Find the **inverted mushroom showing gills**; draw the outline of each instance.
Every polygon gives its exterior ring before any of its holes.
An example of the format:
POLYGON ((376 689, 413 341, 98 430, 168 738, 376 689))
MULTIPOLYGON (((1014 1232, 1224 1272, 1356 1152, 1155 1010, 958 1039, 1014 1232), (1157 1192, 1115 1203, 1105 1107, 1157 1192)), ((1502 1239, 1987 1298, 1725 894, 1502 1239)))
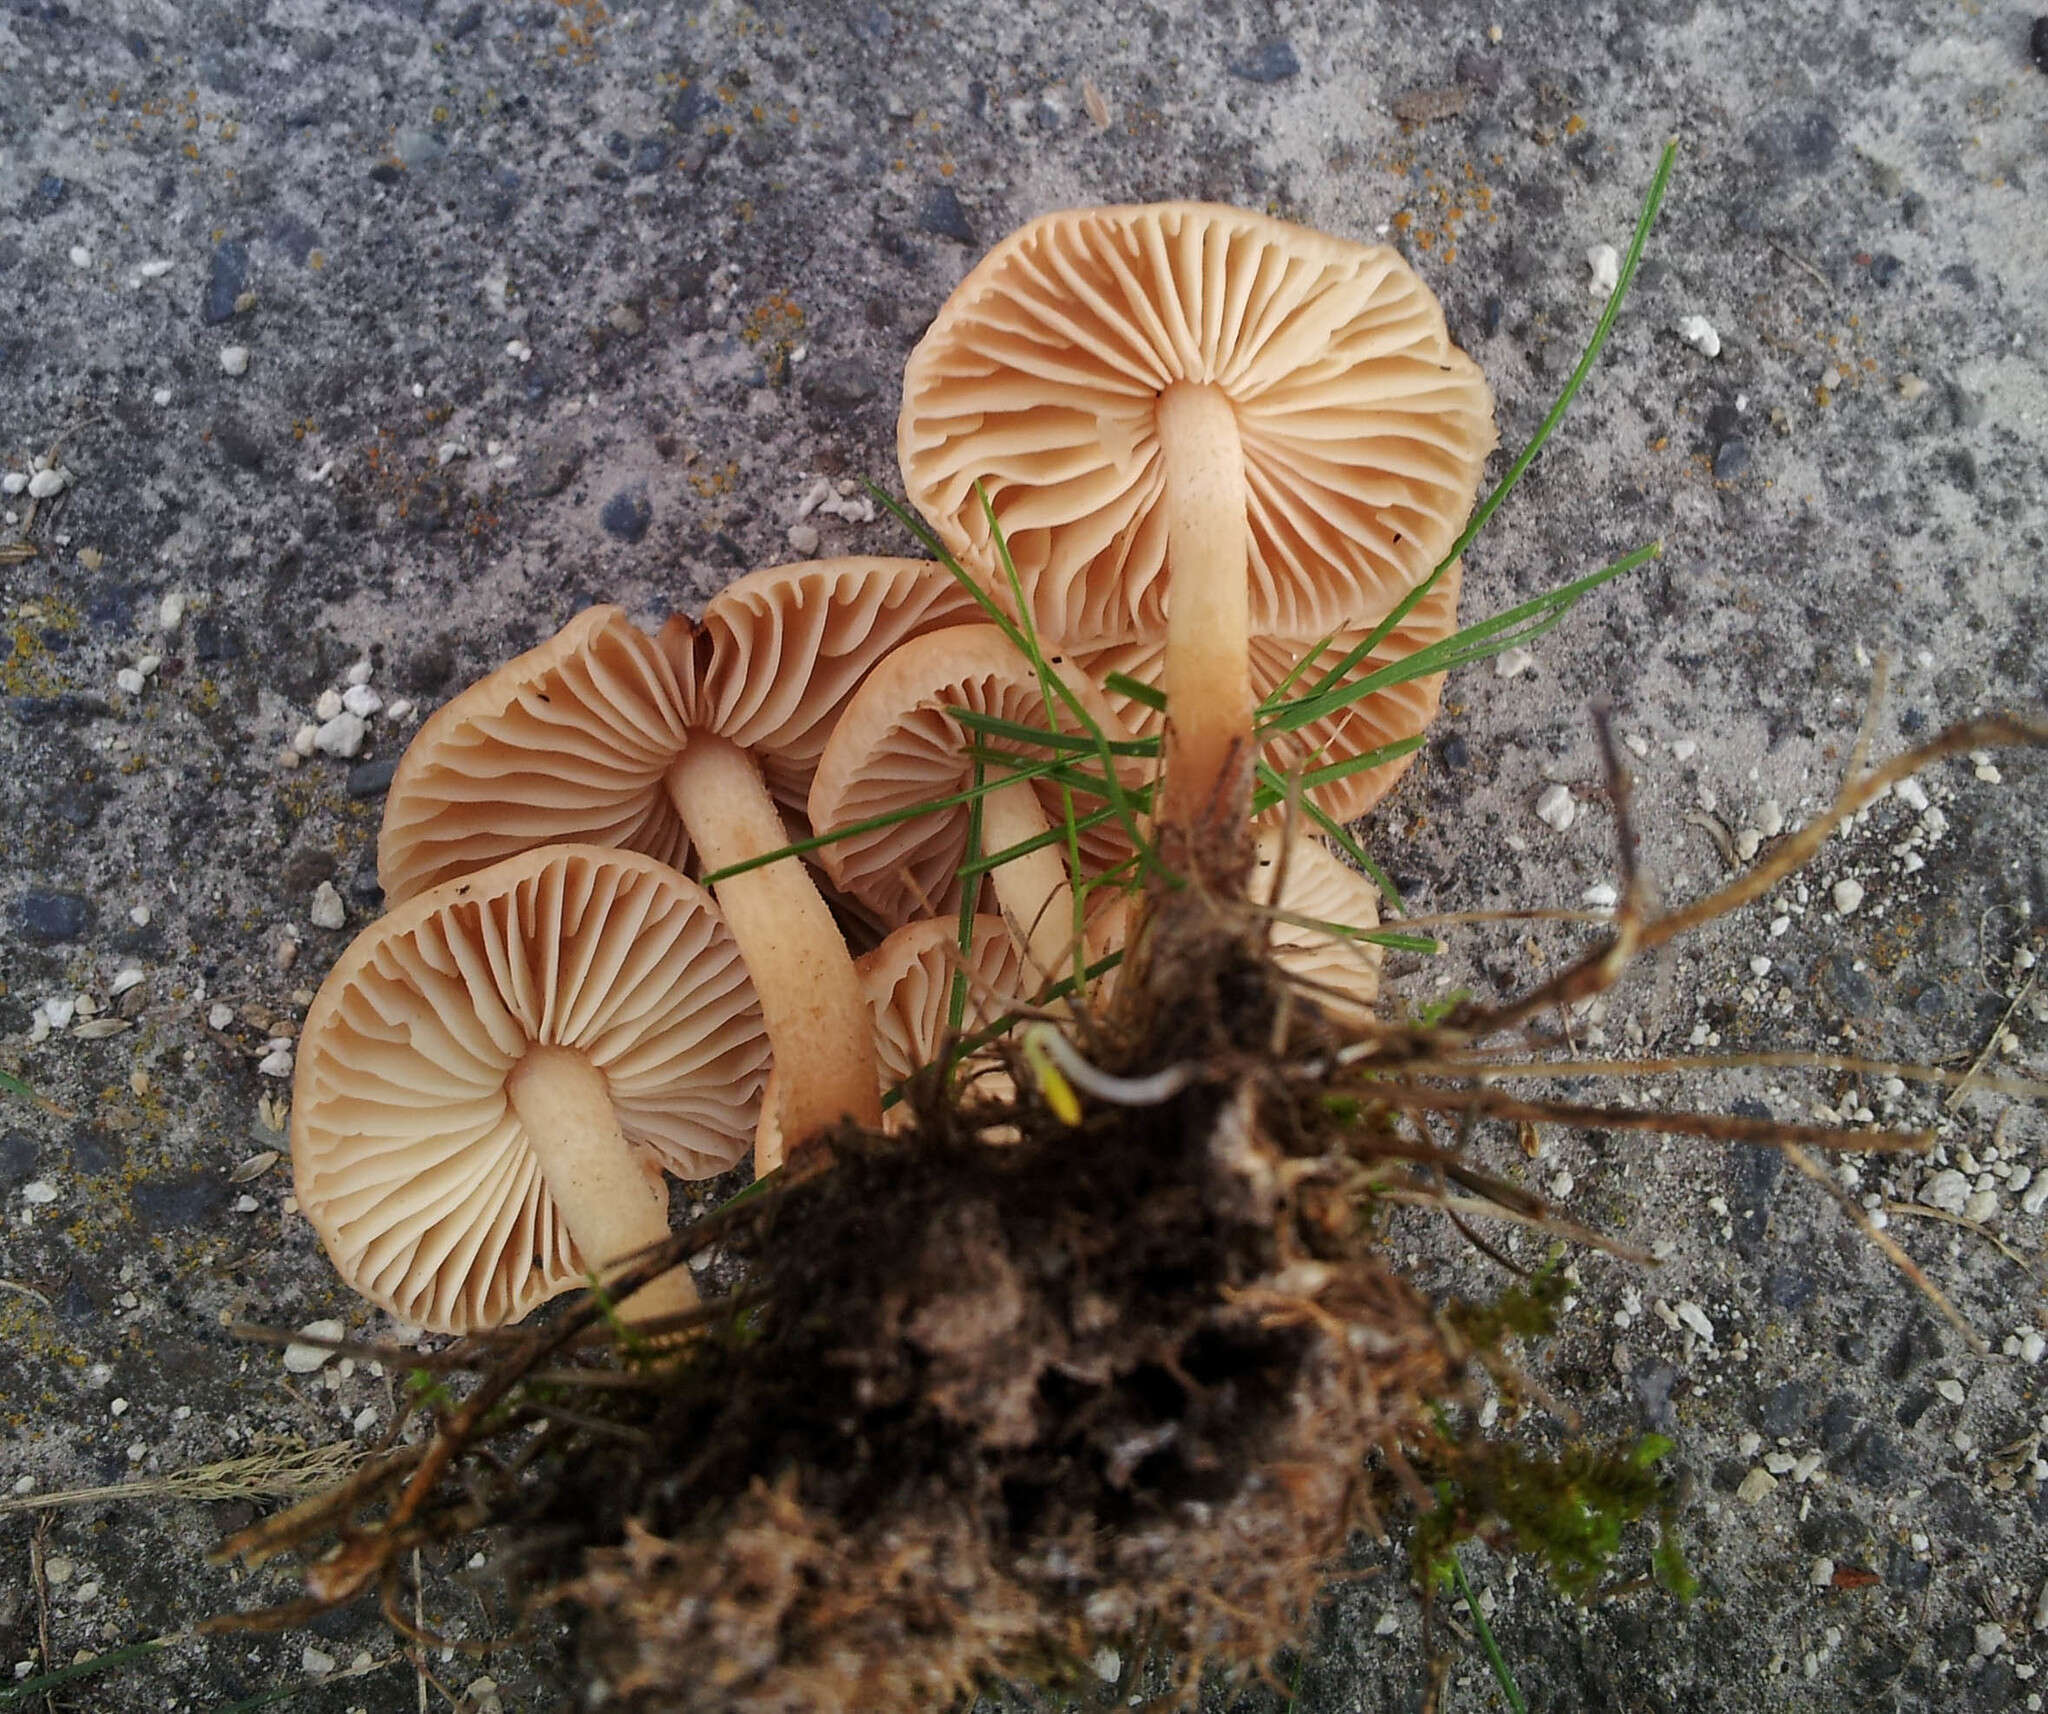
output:
MULTIPOLYGON (((429 890, 397 907, 356 939, 321 986, 301 1034, 292 1113, 292 1152, 297 1199, 347 1283, 407 1322, 450 1333, 503 1324, 668 1235, 663 1169, 697 1179, 732 1167, 748 1143, 769 1054, 759 1006, 737 947, 707 893, 664 864, 635 853, 572 845, 540 849, 429 890)), ((686 1270, 672 1270, 632 1295, 621 1308, 632 1319, 657 1320, 697 1301, 686 1270)))
POLYGON ((1166 636, 1164 687, 1173 728, 1161 820, 1186 826, 1212 799, 1232 756, 1249 748, 1252 702, 1248 641, 1253 632, 1307 639, 1365 622, 1428 575, 1457 537, 1494 438, 1489 394, 1476 366, 1450 342, 1438 302, 1400 256, 1224 206, 1166 204, 1054 213, 998 244, 947 301, 908 363, 898 439, 906 492, 967 566, 995 564, 982 492, 1002 529, 1041 636, 1074 651, 1166 636))
MULTIPOLYGON (((960 709, 1043 730, 1079 734, 1085 729, 1063 702, 1048 710, 1032 663, 992 624, 935 630, 886 656, 847 705, 819 762, 810 797, 810 820, 820 835, 952 797, 971 789, 975 771, 968 748, 976 739, 950 710, 960 709)), ((889 921, 901 923, 942 912, 958 900, 971 811, 955 803, 828 843, 819 854, 835 884, 889 921)), ((1042 982, 1068 969, 1075 933, 1071 884, 1062 842, 1050 842, 993 870, 996 898, 1042 982)), ((1044 838, 1064 807, 1055 784, 1022 776, 997 785, 982 798, 982 849, 991 856, 1044 838)), ((1108 868, 1129 852, 1123 828, 1106 821, 1081 834, 1081 861, 1090 872, 1108 868)), ((1128 738, 1101 695, 1077 676, 1061 680, 1111 741, 1128 738)), ((990 747, 1027 757, 1028 743, 991 740, 990 747)), ((1083 815, 1103 807, 1097 799, 1076 797, 1083 815)), ((995 780, 1001 765, 990 763, 987 777, 995 780)))
MULTIPOLYGON (((549 841, 630 839, 674 863, 693 845, 708 872, 745 864, 791 843, 756 750, 700 718, 696 674, 708 647, 662 648, 612 606, 580 613, 557 637, 503 667, 437 712, 409 747, 392 782, 379 847, 380 879, 395 900, 504 855, 549 841)), ((845 941, 802 861, 788 857, 718 881, 714 891, 753 974, 777 1053, 802 1070, 781 1082, 782 1120, 790 1136, 809 1139, 847 1117, 872 1126, 881 1116, 866 1013, 845 941)), ((769 683, 804 682, 810 663, 801 649, 754 653, 749 668, 769 683)), ((845 694, 842 686, 813 706, 778 709, 774 732, 793 728, 804 740, 845 694)), ((838 628, 813 622, 781 632, 803 639, 866 630, 880 648, 913 626, 872 621, 838 628)), ((738 705, 755 717, 746 698, 729 691, 714 706, 738 705)), ((917 613, 921 603, 905 596, 892 611, 917 613)), ((867 574, 855 573, 841 583, 859 591, 867 574)), ((727 682, 739 672, 714 656, 727 682)), ((887 569, 883 583, 904 581, 887 569)))

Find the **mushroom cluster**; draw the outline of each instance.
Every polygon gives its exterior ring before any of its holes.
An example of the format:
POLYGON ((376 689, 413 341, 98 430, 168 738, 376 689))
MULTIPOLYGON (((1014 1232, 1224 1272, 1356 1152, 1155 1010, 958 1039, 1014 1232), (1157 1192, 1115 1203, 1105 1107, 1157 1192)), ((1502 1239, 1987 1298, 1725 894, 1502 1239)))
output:
MULTIPOLYGON (((1078 973, 1121 939, 1134 829, 1104 812, 1072 817, 1074 746, 1093 744, 1100 796, 1146 801, 1163 829, 1229 802, 1259 756, 1278 774, 1320 770, 1308 794, 1330 820, 1354 820, 1391 786, 1401 766, 1343 767, 1419 730, 1435 711, 1440 680, 1415 678, 1283 734, 1260 732, 1256 712, 1282 685, 1347 683, 1451 634, 1459 567, 1438 568, 1469 513, 1493 431, 1485 382, 1449 340, 1437 302, 1400 256, 1228 208, 1177 204, 1058 213, 1007 238, 959 286, 909 361, 898 435, 905 490, 955 564, 864 557, 761 569, 650 635, 615 606, 597 606, 460 694, 425 723, 395 772, 377 851, 391 911, 347 949, 307 1016, 292 1120, 297 1194, 345 1280, 407 1322, 447 1332, 497 1325, 610 1270, 667 1233, 666 1179, 726 1171, 752 1141, 761 1173, 845 1123, 882 1126, 884 1094, 941 1050, 959 971, 984 1021, 1078 973)), ((1237 877, 1270 914, 1274 954, 1335 1014, 1369 1015, 1378 982, 1372 946, 1314 924, 1375 925, 1374 890, 1316 840, 1266 827, 1237 877)), ((691 1283, 680 1269, 629 1298, 626 1314, 653 1321, 691 1307, 691 1283)))

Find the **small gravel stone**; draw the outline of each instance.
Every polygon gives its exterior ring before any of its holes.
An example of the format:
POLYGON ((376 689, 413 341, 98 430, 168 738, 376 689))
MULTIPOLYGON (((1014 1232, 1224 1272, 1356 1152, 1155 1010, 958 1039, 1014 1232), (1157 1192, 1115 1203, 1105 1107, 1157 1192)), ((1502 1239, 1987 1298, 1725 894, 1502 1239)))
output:
MULTIPOLYGON (((294 1341, 286 1346, 282 1361, 287 1372, 302 1375, 318 1372, 336 1353, 321 1345, 294 1341)), ((344 1333, 343 1323, 337 1319, 322 1319, 304 1325, 299 1331, 304 1339, 327 1341, 340 1339, 344 1333)))
POLYGON ((16 927, 22 938, 34 944, 49 945, 75 940, 88 930, 92 917, 91 905, 83 896, 71 892, 31 888, 16 902, 14 913, 16 927))
POLYGON ((972 248, 978 243, 975 231, 955 190, 949 185, 941 185, 931 193, 918 217, 918 229, 929 234, 946 238, 972 248))
POLYGON ((816 553, 821 543, 820 531, 807 523, 798 523, 789 529, 787 539, 793 551, 807 556, 816 553))
POLYGON ((1831 891, 1831 899, 1836 913, 1845 917, 1853 914, 1859 909, 1865 898, 1865 891, 1860 882, 1851 878, 1836 882, 1831 891))
POLYGON ((302 758, 309 758, 315 754, 319 727, 311 722, 303 724, 297 728, 290 742, 290 748, 293 753, 302 758))
POLYGON ((1676 330, 1681 338, 1709 359, 1718 358, 1722 349, 1721 339, 1713 324, 1701 315, 1693 314, 1683 318, 1678 322, 1676 330))
POLYGON ((1964 1174, 1953 1169, 1944 1169, 1933 1176, 1919 1191, 1917 1201, 1925 1206, 1960 1215, 1972 1194, 1970 1182, 1964 1174))
POLYGON ((23 1185, 20 1193, 24 1201, 34 1205, 47 1205, 56 1201, 58 1193, 55 1187, 46 1181, 36 1180, 23 1185))
POLYGON ((1562 783, 1553 783, 1544 790, 1536 802, 1535 812, 1539 819, 1559 832, 1568 830, 1576 818, 1576 804, 1570 789, 1562 783))
POLYGON ((1810 1585, 1814 1587, 1827 1587, 1832 1585, 1836 1569, 1835 1562, 1830 1558, 1822 1557, 1814 1560, 1809 1568, 1808 1579, 1810 1585))
POLYGON ((2006 1644, 2007 1636, 2003 1626, 1994 1622, 1980 1623, 1974 1629, 1975 1652, 1988 1658, 1998 1653, 2006 1644))
POLYGON ((27 491, 31 499, 40 500, 52 498, 63 492, 70 482, 69 472, 57 468, 38 470, 28 480, 27 491))
POLYGON ((1587 287, 1589 296, 1604 300, 1618 284, 1620 257, 1613 245, 1602 243, 1590 247, 1585 254, 1591 274, 1587 287))
POLYGON ((392 757, 359 765, 349 771, 345 786, 346 794, 353 799, 369 799, 381 796, 388 790, 398 765, 398 758, 392 757))
POLYGON ((367 736, 367 725, 360 716, 345 710, 318 726, 314 741, 316 750, 323 754, 348 759, 359 754, 367 736))
POLYGON ((1999 1205, 1998 1194, 1994 1189, 1986 1188, 1972 1192, 1962 1211, 1963 1218, 1982 1224, 1996 1217, 1999 1205))
POLYGON ((1967 1393, 1960 1381, 1952 1377, 1945 1377, 1935 1382, 1935 1391, 1946 1401, 1956 1406, 1966 1403, 1967 1393))
POLYGON ((208 1010, 207 1021, 210 1027, 216 1030, 224 1031, 234 1023, 236 1015, 233 1007, 223 1002, 217 1002, 208 1010))
POLYGON ((314 926, 328 930, 339 930, 344 926, 346 919, 345 905, 331 881, 322 881, 316 889, 309 910, 309 918, 314 926))
POLYGON ((366 719, 381 711, 384 705, 381 696, 366 684, 351 683, 346 691, 342 693, 341 702, 344 709, 366 719))
POLYGON ((247 373, 250 362, 250 352, 248 346, 234 345, 223 348, 219 355, 220 368, 230 377, 239 377, 247 373))
POLYGON ((653 517, 652 506, 645 493, 634 488, 615 493, 605 504, 600 513, 599 522, 604 531, 616 539, 628 543, 638 543, 645 535, 653 517))
POLYGON ((1528 649, 1517 646, 1503 650, 1496 660, 1496 675, 1503 678, 1514 678, 1530 670, 1534 664, 1534 656, 1528 649))
POLYGON ((1260 43, 1248 54, 1232 62, 1229 67, 1231 74, 1254 83, 1271 84, 1286 80, 1299 74, 1300 64, 1296 51, 1287 38, 1273 38, 1260 43))
POLYGON ((216 245, 212 255, 207 282, 202 299, 202 320, 205 325, 217 325, 230 321, 237 312, 237 305, 247 287, 248 255, 246 245, 230 239, 216 245))

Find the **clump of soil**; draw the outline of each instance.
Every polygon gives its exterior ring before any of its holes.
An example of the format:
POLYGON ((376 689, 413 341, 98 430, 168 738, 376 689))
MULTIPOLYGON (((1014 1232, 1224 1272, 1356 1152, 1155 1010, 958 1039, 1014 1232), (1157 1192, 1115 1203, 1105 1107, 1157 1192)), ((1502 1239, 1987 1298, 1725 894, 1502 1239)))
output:
POLYGON ((1300 1105, 1258 1077, 1278 997, 1270 969, 1229 932, 1208 935, 1208 981, 1181 984, 1156 1029, 1110 1053, 1122 1069, 1195 1049, 1212 1074, 1157 1106, 1096 1106, 1070 1127, 1037 1106, 962 1108, 935 1075, 917 1088, 918 1124, 897 1138, 841 1136, 831 1165, 770 1200, 730 1237, 750 1280, 748 1308, 618 1416, 633 1440, 593 1438, 562 1459, 517 1522, 535 1549, 528 1571, 582 1613, 586 1665, 624 1707, 654 1712, 938 1707, 987 1676, 1046 1676, 1140 1630, 1184 1660, 1258 1664, 1299 1635, 1323 1568, 1369 1511, 1367 1468, 1374 1453, 1414 1437, 1427 1406, 1457 1389, 1458 1341, 1378 1254, 1349 1186, 1375 1142, 1371 1127, 1305 1123, 1300 1105))

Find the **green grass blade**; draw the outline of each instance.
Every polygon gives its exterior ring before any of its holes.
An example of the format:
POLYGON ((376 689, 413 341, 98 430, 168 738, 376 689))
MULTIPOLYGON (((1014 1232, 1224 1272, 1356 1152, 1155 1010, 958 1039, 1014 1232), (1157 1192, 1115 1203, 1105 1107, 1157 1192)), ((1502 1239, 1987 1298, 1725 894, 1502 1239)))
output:
POLYGON ((40 1103, 40 1099, 28 1084, 4 1071, 0 1071, 0 1090, 33 1103, 40 1103))
POLYGON ((1502 612, 1350 682, 1316 690, 1273 711, 1260 727, 1261 734, 1296 730, 1338 712, 1363 698, 1413 679, 1463 667, 1540 636, 1557 625, 1587 593, 1605 583, 1630 572, 1661 555, 1661 542, 1650 542, 1602 568, 1502 612))
POLYGON ((970 730, 989 736, 1006 737, 1016 742, 1034 745, 1042 749, 1059 749, 1099 753, 1105 746, 1113 756, 1151 757, 1159 754, 1159 739, 1111 740, 1105 737, 1099 742, 1081 734, 1055 732, 962 708, 949 707, 944 711, 970 730))
POLYGON ((0 1708, 19 1706, 40 1697, 47 1691, 113 1670, 161 1651, 179 1638, 156 1638, 119 1648, 70 1665, 0 1686, 0 1708))
POLYGON ((1482 1649, 1512 1714, 1528 1714, 1527 1704, 1495 1639, 1454 1550, 1448 1560, 1453 1581, 1471 1619, 1482 1649))
MULTIPOLYGON (((1405 905, 1392 879, 1341 824, 1309 799, 1301 798, 1300 808, 1322 833, 1336 842, 1345 855, 1378 886, 1394 914, 1405 914, 1405 905)), ((1289 791, 1286 781, 1268 764, 1260 762, 1257 769, 1259 788, 1254 801, 1270 807, 1287 799, 1289 791)))
POLYGON ((1541 424, 1498 483, 1476 509, 1464 529, 1431 574, 1406 595, 1358 646, 1347 652, 1316 687, 1317 693, 1330 689, 1371 653, 1432 589, 1451 564, 1461 557, 1513 490, 1562 421, 1602 351, 1630 289, 1645 246, 1664 199, 1676 159, 1677 145, 1675 139, 1664 147, 1614 287, 1577 365, 1541 424))
MULTIPOLYGON (((968 990, 967 971, 971 961, 976 901, 979 885, 963 884, 958 916, 957 933, 960 961, 953 972, 948 1001, 948 1037, 956 1037, 964 1021, 968 990)), ((970 807, 965 856, 971 862, 981 853, 984 799, 977 794, 970 807)), ((983 763, 974 763, 974 785, 979 787, 985 784, 983 763)))
MULTIPOLYGON (((915 805, 865 818, 823 834, 814 835, 730 865, 704 876, 701 883, 707 886, 794 856, 803 856, 849 838, 895 826, 941 810, 973 805, 1007 781, 983 782, 957 792, 922 800, 915 805)), ((1017 769, 1012 778, 1034 778, 1067 765, 1062 757, 1034 761, 1017 769)))
POLYGON ((1105 687, 1155 712, 1164 712, 1167 700, 1163 691, 1125 673, 1113 671, 1105 675, 1105 687))

